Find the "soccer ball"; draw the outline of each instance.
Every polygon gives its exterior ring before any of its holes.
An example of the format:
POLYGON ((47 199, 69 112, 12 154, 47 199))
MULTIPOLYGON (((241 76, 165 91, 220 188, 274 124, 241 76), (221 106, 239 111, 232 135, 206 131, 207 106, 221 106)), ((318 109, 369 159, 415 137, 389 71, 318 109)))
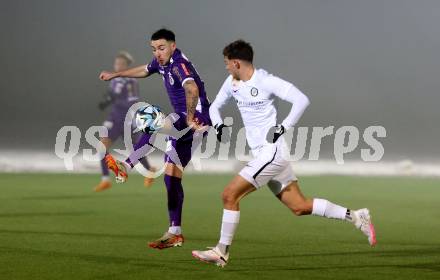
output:
POLYGON ((146 133, 151 134, 157 131, 162 128, 164 124, 165 116, 158 106, 148 104, 148 105, 142 107, 136 111, 135 116, 135 122, 137 130, 146 133))

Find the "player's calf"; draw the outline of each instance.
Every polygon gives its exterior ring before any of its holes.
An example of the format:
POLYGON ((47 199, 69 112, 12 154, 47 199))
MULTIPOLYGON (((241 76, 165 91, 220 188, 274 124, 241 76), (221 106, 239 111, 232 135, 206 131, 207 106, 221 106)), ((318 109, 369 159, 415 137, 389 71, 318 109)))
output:
POLYGON ((313 206, 312 200, 308 199, 300 204, 294 206, 290 208, 294 215, 298 216, 309 215, 313 212, 312 211, 313 206))

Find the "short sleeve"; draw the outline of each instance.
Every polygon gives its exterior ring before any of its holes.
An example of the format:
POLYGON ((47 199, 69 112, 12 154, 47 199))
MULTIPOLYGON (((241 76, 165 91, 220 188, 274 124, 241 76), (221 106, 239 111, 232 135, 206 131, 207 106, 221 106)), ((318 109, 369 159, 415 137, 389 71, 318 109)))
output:
POLYGON ((159 64, 155 57, 146 67, 146 69, 150 75, 158 72, 159 66, 159 64))
POLYGON ((193 68, 190 63, 185 61, 180 61, 182 62, 177 62, 173 64, 172 70, 172 74, 178 79, 182 86, 186 81, 190 80, 194 80, 196 74, 193 68))

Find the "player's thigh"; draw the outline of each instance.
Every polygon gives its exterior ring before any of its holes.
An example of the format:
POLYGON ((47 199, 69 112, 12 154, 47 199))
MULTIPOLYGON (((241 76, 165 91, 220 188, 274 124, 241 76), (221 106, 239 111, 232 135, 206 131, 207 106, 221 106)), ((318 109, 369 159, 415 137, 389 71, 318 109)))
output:
POLYGON ((268 145, 259 152, 258 157, 248 162, 246 166, 239 172, 239 174, 258 189, 264 186, 271 180, 279 174, 285 169, 288 164, 281 156, 278 147, 274 145, 268 145))
POLYGON ((182 170, 187 166, 191 159, 192 155, 192 141, 188 140, 184 141, 175 139, 173 138, 168 139, 164 159, 166 163, 171 163, 177 166, 180 166, 182 170))
POLYGON ((290 164, 290 163, 286 161, 282 164, 277 165, 279 168, 278 172, 267 184, 272 193, 277 196, 279 194, 292 182, 294 182, 298 180, 294 173, 290 164))
POLYGON ((222 197, 225 204, 235 204, 237 203, 244 197, 248 194, 256 190, 255 186, 252 184, 247 180, 241 176, 240 175, 236 175, 228 184, 225 188, 222 194, 222 197))

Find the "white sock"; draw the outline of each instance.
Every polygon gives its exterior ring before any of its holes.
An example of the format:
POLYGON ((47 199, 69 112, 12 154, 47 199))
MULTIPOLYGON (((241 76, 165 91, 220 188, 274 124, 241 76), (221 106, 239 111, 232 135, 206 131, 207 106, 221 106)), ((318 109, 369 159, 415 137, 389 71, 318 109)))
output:
POLYGON ((347 208, 334 204, 328 200, 315 198, 313 200, 313 207, 312 214, 317 216, 321 216, 329 218, 344 220, 348 220, 346 215, 347 213, 347 208))
POLYGON ((102 175, 104 176, 101 177, 101 181, 110 181, 110 180, 109 176, 102 175))
POLYGON ((181 228, 181 226, 170 226, 168 230, 169 233, 176 235, 178 235, 182 233, 181 228))
POLYGON ((235 211, 224 209, 223 212, 222 224, 221 229, 221 236, 219 242, 220 243, 226 245, 231 245, 233 237, 239 223, 240 213, 240 211, 235 211))

